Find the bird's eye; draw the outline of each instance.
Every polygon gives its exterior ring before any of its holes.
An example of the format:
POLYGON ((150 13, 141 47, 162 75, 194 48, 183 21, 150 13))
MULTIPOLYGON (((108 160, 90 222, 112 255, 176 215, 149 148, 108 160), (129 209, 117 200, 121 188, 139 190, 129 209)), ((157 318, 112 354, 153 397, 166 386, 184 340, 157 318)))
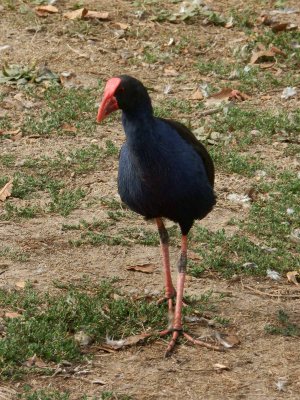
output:
POLYGON ((118 94, 123 93, 125 91, 124 87, 121 86, 117 89, 116 94, 118 94))

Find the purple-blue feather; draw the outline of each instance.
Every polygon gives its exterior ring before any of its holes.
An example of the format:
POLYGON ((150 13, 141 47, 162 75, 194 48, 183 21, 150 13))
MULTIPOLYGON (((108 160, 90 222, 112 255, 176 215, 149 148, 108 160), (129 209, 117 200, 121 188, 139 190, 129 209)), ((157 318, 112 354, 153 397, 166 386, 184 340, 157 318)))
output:
POLYGON ((195 219, 202 219, 211 211, 215 203, 215 196, 207 175, 207 171, 202 158, 193 146, 180 135, 177 130, 165 121, 154 117, 151 110, 147 107, 141 107, 132 114, 123 111, 122 121, 126 137, 126 141, 121 149, 119 166, 118 187, 121 199, 134 211, 148 218, 165 217, 179 223, 183 234, 187 234, 195 219))

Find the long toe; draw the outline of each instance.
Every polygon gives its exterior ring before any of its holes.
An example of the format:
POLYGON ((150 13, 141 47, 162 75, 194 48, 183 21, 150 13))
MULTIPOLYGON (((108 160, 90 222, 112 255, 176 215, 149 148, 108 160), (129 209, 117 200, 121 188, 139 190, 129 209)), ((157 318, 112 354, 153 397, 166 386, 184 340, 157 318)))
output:
POLYGON ((174 330, 172 333, 172 337, 169 343, 165 353, 165 358, 170 357, 176 344, 178 338, 181 332, 180 330, 174 330))

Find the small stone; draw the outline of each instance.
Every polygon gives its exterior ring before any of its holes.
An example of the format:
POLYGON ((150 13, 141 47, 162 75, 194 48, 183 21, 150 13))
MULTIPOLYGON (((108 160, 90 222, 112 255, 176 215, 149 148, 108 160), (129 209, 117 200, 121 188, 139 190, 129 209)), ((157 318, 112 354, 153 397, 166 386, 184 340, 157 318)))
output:
POLYGON ((87 334, 83 331, 78 331, 74 336, 74 340, 81 346, 86 346, 90 345, 93 341, 93 338, 89 335, 87 334))
POLYGON ((214 140, 218 140, 221 136, 222 135, 218 132, 215 131, 211 132, 210 137, 210 138, 214 140))
POLYGON ((294 229, 291 233, 290 236, 290 240, 295 243, 300 243, 300 228, 296 228, 298 229, 294 229))
POLYGON ((254 130, 256 129, 252 130, 251 129, 250 134, 254 136, 258 136, 260 133, 260 131, 258 130, 254 130))

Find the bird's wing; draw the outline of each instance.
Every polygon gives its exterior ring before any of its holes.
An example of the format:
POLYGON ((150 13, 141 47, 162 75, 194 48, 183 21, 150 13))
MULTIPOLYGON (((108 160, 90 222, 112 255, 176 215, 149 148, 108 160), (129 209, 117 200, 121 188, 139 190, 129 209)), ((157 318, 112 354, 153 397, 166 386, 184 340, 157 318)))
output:
POLYGON ((214 186, 214 180, 215 176, 214 165, 212 160, 209 154, 203 144, 199 141, 197 139, 189 129, 184 125, 179 122, 170 119, 158 118, 162 121, 168 124, 177 131, 180 136, 187 142, 192 145, 195 150, 199 155, 203 161, 210 185, 214 186))

